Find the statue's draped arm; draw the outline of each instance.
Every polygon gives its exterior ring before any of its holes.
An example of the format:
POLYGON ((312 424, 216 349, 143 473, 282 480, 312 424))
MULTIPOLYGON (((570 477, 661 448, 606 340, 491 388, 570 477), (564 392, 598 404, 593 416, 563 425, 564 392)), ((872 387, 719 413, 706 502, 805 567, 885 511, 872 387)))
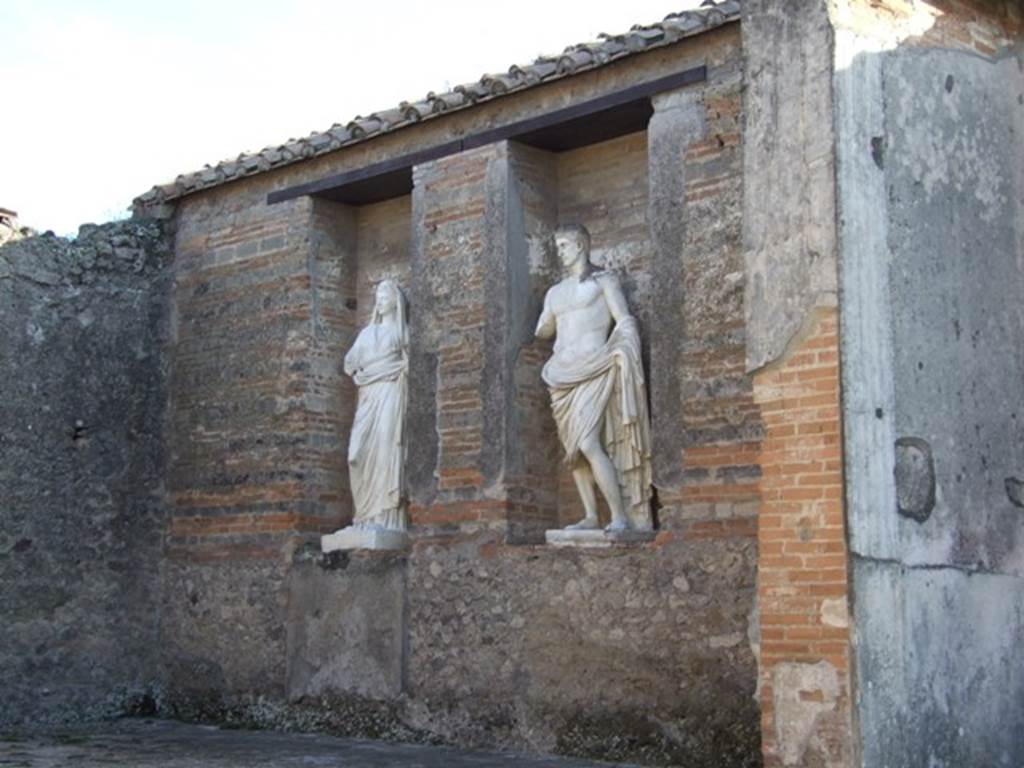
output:
POLYGON ((362 354, 360 339, 357 335, 356 341, 346 354, 343 363, 343 369, 346 375, 352 377, 360 366, 362 354))

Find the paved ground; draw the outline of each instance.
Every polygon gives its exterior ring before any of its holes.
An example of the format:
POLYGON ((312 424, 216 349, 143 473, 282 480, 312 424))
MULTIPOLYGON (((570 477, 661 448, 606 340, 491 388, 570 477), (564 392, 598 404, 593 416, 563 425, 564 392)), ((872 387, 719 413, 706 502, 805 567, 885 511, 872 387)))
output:
POLYGON ((87 729, 67 730, 21 737, 0 735, 0 767, 49 768, 59 766, 90 768, 125 766, 133 768, 322 768, 541 768, 609 768, 610 764, 567 759, 491 752, 477 752, 413 745, 395 745, 363 740, 340 739, 321 735, 229 730, 157 720, 124 720, 87 729))

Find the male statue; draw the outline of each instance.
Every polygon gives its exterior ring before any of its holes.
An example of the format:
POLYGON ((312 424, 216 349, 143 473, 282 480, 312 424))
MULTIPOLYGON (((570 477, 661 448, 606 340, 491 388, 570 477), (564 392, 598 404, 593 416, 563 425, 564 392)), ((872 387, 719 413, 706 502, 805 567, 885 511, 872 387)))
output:
POLYGON ((611 272, 596 272, 589 261, 590 235, 581 224, 559 227, 554 237, 557 254, 570 274, 547 291, 535 334, 541 338, 556 337, 553 354, 541 374, 551 393, 554 418, 586 515, 566 530, 588 530, 599 528, 595 482, 607 503, 612 517, 607 531, 651 530, 650 493, 651 482, 649 425, 638 324, 630 312, 617 278, 611 272))

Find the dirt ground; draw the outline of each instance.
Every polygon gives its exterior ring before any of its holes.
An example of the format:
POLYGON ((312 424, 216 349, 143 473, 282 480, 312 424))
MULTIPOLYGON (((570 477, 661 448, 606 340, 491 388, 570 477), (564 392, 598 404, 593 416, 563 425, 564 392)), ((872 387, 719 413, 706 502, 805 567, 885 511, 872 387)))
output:
POLYGON ((428 746, 393 744, 363 740, 340 739, 322 735, 233 730, 158 720, 123 720, 85 728, 66 729, 26 734, 0 734, 0 766, 7 768, 49 768, 58 766, 93 767, 126 766, 133 768, 404 768, 608 768, 613 764, 551 757, 492 752, 478 752, 428 746))

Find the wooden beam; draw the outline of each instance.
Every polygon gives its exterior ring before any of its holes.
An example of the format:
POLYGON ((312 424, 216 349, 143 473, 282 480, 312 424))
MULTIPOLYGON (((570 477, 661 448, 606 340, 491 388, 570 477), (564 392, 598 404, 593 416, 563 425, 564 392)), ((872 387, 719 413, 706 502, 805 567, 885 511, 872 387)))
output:
POLYGON ((619 134, 643 129, 646 125, 633 125, 637 120, 649 118, 651 111, 649 100, 654 94, 706 81, 706 67, 704 65, 626 88, 597 98, 466 136, 459 139, 369 165, 270 193, 266 202, 272 204, 308 195, 316 195, 359 204, 376 201, 408 192, 411 188, 411 170, 413 166, 502 140, 518 139, 530 144, 559 151, 613 137, 600 130, 574 131, 573 127, 580 127, 592 120, 598 126, 603 115, 610 121, 617 121, 619 134), (374 193, 371 182, 379 177, 382 185, 380 192, 374 193))

